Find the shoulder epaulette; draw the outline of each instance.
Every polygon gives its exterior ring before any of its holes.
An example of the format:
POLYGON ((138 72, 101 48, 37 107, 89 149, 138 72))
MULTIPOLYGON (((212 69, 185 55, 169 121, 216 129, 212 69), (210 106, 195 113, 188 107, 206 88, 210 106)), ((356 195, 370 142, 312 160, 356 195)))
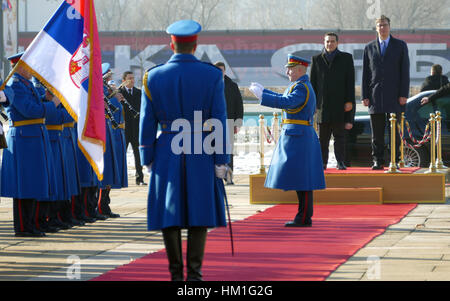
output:
POLYGON ((165 64, 163 63, 161 64, 159 64, 152 67, 148 69, 147 69, 145 73, 149 72, 151 70, 161 66, 165 64))

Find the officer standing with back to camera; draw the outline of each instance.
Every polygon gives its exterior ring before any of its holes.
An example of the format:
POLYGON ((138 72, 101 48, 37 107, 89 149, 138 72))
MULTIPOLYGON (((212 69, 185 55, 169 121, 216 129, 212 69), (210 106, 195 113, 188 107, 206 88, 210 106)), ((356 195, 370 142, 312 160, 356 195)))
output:
MULTIPOLYGON (((13 198, 13 210, 15 235, 22 237, 40 237, 45 236, 44 232, 37 230, 33 222, 35 214, 36 199, 47 199, 56 194, 56 179, 49 136, 45 124, 45 118, 56 115, 56 108, 60 103, 59 99, 54 97, 48 102, 42 102, 31 80, 33 75, 20 64, 8 85, 14 90, 14 100, 8 99, 11 103, 5 108, 10 121, 10 128, 7 135, 8 148, 3 151, 1 186, 1 196, 13 198)), ((18 62, 23 52, 8 58, 14 66, 18 62)))
POLYGON ((285 227, 311 227, 313 211, 313 190, 325 189, 325 183, 320 144, 313 126, 313 116, 316 109, 316 99, 315 94, 306 71, 310 61, 294 55, 290 54, 286 66, 286 72, 291 84, 282 95, 266 89, 258 83, 252 83, 249 89, 261 101, 261 105, 270 107, 283 109, 283 125, 281 135, 274 151, 265 183, 265 187, 270 188, 296 191, 299 203, 298 211, 293 221, 286 222, 285 227))
POLYGON ((226 103, 224 97, 224 84, 221 70, 210 64, 199 61, 194 55, 197 44, 197 35, 201 30, 200 24, 191 20, 181 20, 167 27, 167 33, 171 35, 171 47, 174 53, 167 63, 150 69, 145 73, 143 82, 140 124, 140 152, 142 164, 150 170, 150 176, 148 200, 148 230, 162 230, 172 280, 183 280, 183 265, 181 229, 188 229, 187 248, 187 280, 202 280, 202 266, 208 227, 226 226, 225 216, 223 179, 227 168, 225 164, 229 162, 229 155, 225 153, 226 147, 226 103), (203 144, 212 133, 210 127, 203 123, 208 120, 220 120, 220 126, 216 124, 214 131, 220 133, 216 137, 214 151, 206 150, 203 144), (178 127, 181 119, 185 125, 190 124, 190 131, 184 127, 178 127), (161 125, 162 132, 157 139, 158 124, 161 125), (175 151, 174 146, 184 149, 175 151), (183 140, 179 141, 181 135, 183 140))

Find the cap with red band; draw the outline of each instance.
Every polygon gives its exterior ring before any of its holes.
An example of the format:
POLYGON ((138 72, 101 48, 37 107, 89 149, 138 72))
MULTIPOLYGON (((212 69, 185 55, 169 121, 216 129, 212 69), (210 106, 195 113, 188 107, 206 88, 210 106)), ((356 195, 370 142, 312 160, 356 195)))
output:
POLYGON ((13 55, 7 58, 10 62, 12 64, 14 64, 18 62, 24 53, 25 52, 20 52, 18 53, 13 55))
POLYGON ((197 34, 202 30, 201 25, 195 21, 191 20, 180 20, 170 25, 166 30, 167 33, 171 35, 171 38, 173 42, 181 43, 185 43, 192 42, 196 41, 198 36, 197 34))
POLYGON ((298 65, 302 65, 306 67, 308 67, 311 62, 310 61, 300 57, 292 55, 293 54, 288 54, 288 63, 284 66, 287 67, 292 67, 298 65))

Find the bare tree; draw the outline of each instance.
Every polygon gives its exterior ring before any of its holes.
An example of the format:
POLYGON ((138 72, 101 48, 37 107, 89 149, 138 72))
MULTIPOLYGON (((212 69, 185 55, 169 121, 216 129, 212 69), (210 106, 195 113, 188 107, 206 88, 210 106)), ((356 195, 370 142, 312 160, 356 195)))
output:
POLYGON ((449 11, 450 1, 448 0, 430 0, 426 1, 420 0, 402 0, 392 1, 382 0, 382 9, 385 15, 389 16, 393 25, 398 28, 405 28, 409 29, 420 28, 438 28, 444 26, 443 28, 448 28, 449 11))

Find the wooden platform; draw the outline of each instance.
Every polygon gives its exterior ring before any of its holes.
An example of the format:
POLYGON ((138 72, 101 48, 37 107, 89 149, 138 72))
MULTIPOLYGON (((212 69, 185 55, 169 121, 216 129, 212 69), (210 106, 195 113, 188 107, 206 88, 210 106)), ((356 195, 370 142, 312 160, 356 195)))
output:
MULTIPOLYGON (((353 174, 339 173, 325 174, 326 189, 314 191, 314 200, 315 204, 370 204, 393 203, 445 203, 445 174, 440 173, 432 174, 426 174, 421 172, 406 174, 364 173, 353 174)), ((286 191, 275 189, 264 188, 265 174, 259 174, 257 175, 250 175, 250 204, 267 204, 298 203, 295 191, 286 191)))

